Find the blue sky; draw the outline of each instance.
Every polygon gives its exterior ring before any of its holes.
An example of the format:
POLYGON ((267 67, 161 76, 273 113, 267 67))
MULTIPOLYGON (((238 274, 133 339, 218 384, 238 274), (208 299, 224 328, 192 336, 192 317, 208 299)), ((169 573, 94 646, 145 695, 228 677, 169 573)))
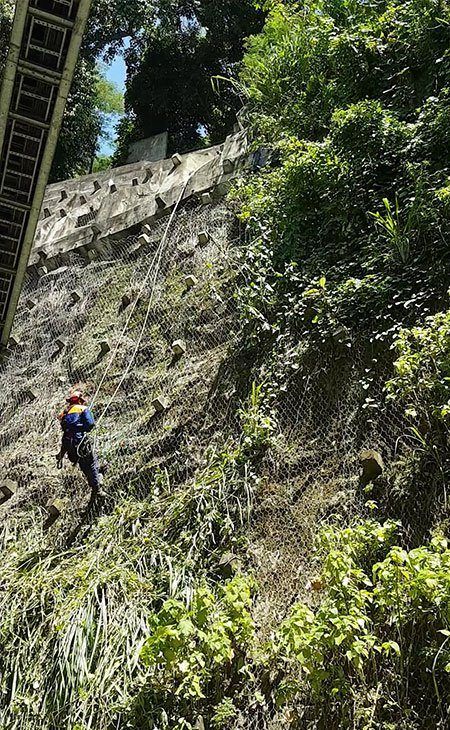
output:
MULTIPOLYGON (((116 83, 122 91, 125 91, 126 68, 124 59, 121 53, 115 57, 115 59, 106 68, 106 75, 108 79, 116 83)), ((100 148, 100 155, 111 155, 114 150, 113 144, 108 142, 103 142, 100 148)), ((113 133, 116 122, 115 118, 110 127, 111 134, 113 133)), ((128 47, 128 40, 125 38, 125 47, 128 47)))

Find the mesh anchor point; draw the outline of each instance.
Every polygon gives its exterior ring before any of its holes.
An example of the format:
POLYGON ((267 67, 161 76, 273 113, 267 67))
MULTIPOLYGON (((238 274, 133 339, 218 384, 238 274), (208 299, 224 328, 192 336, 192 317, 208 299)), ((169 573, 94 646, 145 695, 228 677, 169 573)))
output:
POLYGON ((205 246, 210 242, 211 238, 211 237, 208 231, 201 231, 198 235, 198 244, 201 246, 205 246))
POLYGON ((48 274, 48 268, 44 266, 40 266, 39 268, 38 266, 37 272, 40 278, 48 274))
POLYGON ((68 343, 68 339, 67 338, 62 336, 63 337, 60 337, 55 340, 55 344, 60 352, 62 350, 67 346, 68 343))
POLYGON ((213 201, 213 199, 211 193, 207 192, 201 195, 201 201, 203 205, 208 205, 212 203, 213 201))
POLYGON ((186 352, 186 345, 184 341, 182 340, 177 340, 172 343, 171 349, 174 356, 179 357, 185 354, 186 352))
POLYGON ((106 340, 104 340, 99 343, 100 349, 100 355, 103 356, 107 355, 111 350, 111 348, 109 344, 106 340))
POLYGON ((25 392, 25 396, 30 403, 35 401, 37 398, 37 394, 31 389, 27 389, 25 392))
POLYGON ((176 168, 182 165, 183 160, 182 156, 178 153, 176 153, 172 156, 171 161, 172 159, 173 168, 176 168))
POLYGON ((75 290, 70 293, 70 298, 73 303, 77 303, 81 301, 83 297, 83 294, 81 290, 75 290))
POLYGON ((14 496, 18 488, 18 484, 12 480, 8 479, 4 479, 0 484, 0 494, 3 495, 3 499, 9 499, 14 496))
POLYGON ((192 274, 186 276, 184 281, 187 288, 190 289, 196 286, 198 282, 197 278, 193 275, 192 274))
POLYGON ((54 500, 47 505, 47 509, 50 516, 55 519, 61 516, 67 509, 69 502, 67 499, 58 499, 60 498, 54 500))
POLYGON ((152 405, 155 410, 155 412, 160 413, 162 413, 168 410, 170 406, 170 402, 169 399, 163 396, 159 396, 152 401, 152 405))
POLYGON ((158 196, 155 197, 155 201, 159 210, 163 210, 167 207, 166 203, 162 197, 158 195, 158 196))
POLYGON ((122 309, 125 309, 130 306, 131 302, 132 301, 130 296, 128 294, 124 294, 121 299, 121 303, 122 309))

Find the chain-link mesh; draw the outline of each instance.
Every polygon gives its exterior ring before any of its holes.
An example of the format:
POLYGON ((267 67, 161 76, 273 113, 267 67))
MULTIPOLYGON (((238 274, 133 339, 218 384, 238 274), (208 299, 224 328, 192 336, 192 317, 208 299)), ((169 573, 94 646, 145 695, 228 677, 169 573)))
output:
MULTIPOLYGON (((3 507, 7 521, 33 505, 42 508, 55 497, 70 498, 69 510, 47 539, 62 545, 75 525, 84 523, 128 493, 146 496, 158 472, 166 470, 173 481, 183 484, 203 463, 207 446, 222 441, 237 428, 237 404, 248 391, 249 377, 235 352, 238 323, 234 293, 239 270, 239 234, 234 217, 224 204, 183 208, 165 238, 166 219, 153 229, 150 242, 144 242, 136 235, 112 242, 98 260, 89 264, 74 252, 62 267, 39 279, 31 274, 23 291, 14 333, 17 343, 14 354, 2 368, 0 451, 2 475, 19 483, 18 495, 3 507), (96 447, 102 461, 109 465, 106 505, 92 504, 84 479, 78 471, 57 472, 55 457, 60 436, 57 414, 62 407, 69 387, 82 382, 93 401, 97 420, 96 447), (185 344, 186 351, 176 356, 171 349, 176 340, 185 344), (199 244, 198 235, 202 230, 210 234, 199 244)), ((381 516, 404 517, 405 542, 412 544, 425 536, 446 496, 437 470, 428 490, 411 491, 418 472, 410 447, 411 434, 399 410, 386 400, 384 385, 393 368, 387 356, 384 363, 356 342, 345 354, 339 349, 317 359, 307 370, 294 370, 275 402, 277 433, 263 466, 250 529, 250 556, 259 588, 255 616, 262 635, 266 635, 285 617, 294 600, 308 595, 307 585, 317 569, 313 547, 319 525, 332 517, 346 525, 357 515, 369 513, 368 500, 378 501, 381 516), (365 489, 361 482, 360 449, 376 449, 384 459, 384 471, 376 486, 365 489), (405 461, 408 499, 391 466, 400 460, 405 461)), ((246 719, 248 728, 285 727, 287 721, 253 714, 246 719)))
POLYGON ((31 275, 23 291, 14 333, 17 344, 13 355, 2 369, 0 450, 3 476, 16 480, 21 486, 11 509, 19 510, 31 501, 43 506, 52 498, 70 495, 72 510, 79 511, 86 503, 86 485, 77 471, 62 478, 55 461, 60 435, 57 417, 63 406, 70 386, 81 382, 93 402, 97 419, 96 444, 102 461, 109 465, 108 494, 113 501, 131 489, 139 496, 145 494, 155 470, 175 463, 180 478, 192 472, 201 456, 198 443, 208 431, 217 432, 228 413, 217 405, 216 377, 225 377, 224 366, 233 333, 235 315, 231 284, 236 272, 232 262, 235 221, 224 205, 185 208, 163 242, 168 219, 162 219, 146 243, 136 235, 111 244, 98 261, 89 264, 74 252, 64 266, 38 279, 31 275), (186 352, 179 357, 172 352, 172 344, 179 340, 185 343, 186 352), (210 241, 200 245, 197 234, 207 231, 210 241), (162 398, 162 412, 155 411, 153 400, 162 398))

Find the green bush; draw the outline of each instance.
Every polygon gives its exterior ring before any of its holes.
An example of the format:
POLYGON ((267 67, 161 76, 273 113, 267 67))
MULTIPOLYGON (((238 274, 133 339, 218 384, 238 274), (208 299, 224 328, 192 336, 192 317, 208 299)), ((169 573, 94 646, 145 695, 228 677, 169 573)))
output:
POLYGON ((409 416, 416 422, 430 418, 449 423, 450 417, 450 310, 428 318, 424 325, 402 330, 395 343, 398 357, 394 364, 395 376, 387 385, 390 398, 403 403, 409 416))
POLYGON ((323 556, 322 574, 314 582, 321 595, 317 606, 296 605, 280 628, 271 661, 281 663, 287 675, 277 689, 278 704, 290 703, 310 692, 316 721, 339 721, 339 727, 421 727, 421 712, 426 708, 430 728, 448 711, 448 697, 450 665, 450 618, 448 612, 450 597, 450 550, 445 539, 436 536, 429 545, 408 552, 392 545, 397 529, 396 523, 380 523, 371 520, 345 529, 325 528, 319 539, 319 548, 323 556), (402 700, 409 705, 408 724, 402 722, 402 700))

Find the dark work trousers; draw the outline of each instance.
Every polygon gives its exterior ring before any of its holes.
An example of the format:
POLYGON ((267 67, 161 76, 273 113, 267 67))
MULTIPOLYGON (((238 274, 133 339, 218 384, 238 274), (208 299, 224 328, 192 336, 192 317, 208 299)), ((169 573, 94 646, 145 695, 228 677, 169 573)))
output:
POLYGON ((66 449, 68 457, 72 464, 78 464, 80 469, 87 479, 89 486, 94 492, 98 492, 100 485, 100 475, 98 458, 93 449, 92 444, 89 439, 85 438, 83 442, 77 447, 68 440, 64 439, 62 447, 66 449))

